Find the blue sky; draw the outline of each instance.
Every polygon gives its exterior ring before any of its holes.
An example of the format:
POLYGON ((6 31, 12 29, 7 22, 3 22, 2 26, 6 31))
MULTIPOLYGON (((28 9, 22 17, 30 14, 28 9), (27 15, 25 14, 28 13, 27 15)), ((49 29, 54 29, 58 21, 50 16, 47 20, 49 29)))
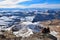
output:
POLYGON ((25 5, 37 4, 41 4, 45 3, 50 4, 60 4, 60 0, 34 0, 30 1, 26 1, 18 4, 25 5))
POLYGON ((0 8, 60 8, 60 0, 0 0, 0 8))

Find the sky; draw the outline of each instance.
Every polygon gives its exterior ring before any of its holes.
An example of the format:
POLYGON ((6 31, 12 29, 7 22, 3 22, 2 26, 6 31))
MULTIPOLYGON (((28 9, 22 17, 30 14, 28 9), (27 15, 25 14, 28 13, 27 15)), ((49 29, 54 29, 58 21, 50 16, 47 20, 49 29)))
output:
POLYGON ((60 0, 0 0, 0 8, 60 8, 60 0))

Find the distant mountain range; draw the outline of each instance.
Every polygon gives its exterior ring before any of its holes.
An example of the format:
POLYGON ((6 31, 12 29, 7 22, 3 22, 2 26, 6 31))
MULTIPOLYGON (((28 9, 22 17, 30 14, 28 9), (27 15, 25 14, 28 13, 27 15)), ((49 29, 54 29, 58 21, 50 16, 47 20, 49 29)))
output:
POLYGON ((41 14, 37 14, 33 20, 32 22, 44 21, 48 20, 59 19, 60 19, 60 14, 55 15, 57 14, 54 15, 50 14, 49 15, 41 14))
POLYGON ((11 14, 9 14, 14 16, 22 16, 22 17, 25 17, 25 16, 35 16, 35 17, 32 22, 37 22, 37 21, 51 20, 57 18, 57 19, 60 19, 60 9, 48 9, 48 8, 26 8, 26 9, 21 9, 21 8, 0 8, 0 13, 2 10, 6 16, 6 14, 5 13, 7 13, 7 16, 8 16, 8 12, 10 12, 11 14), (35 11, 37 11, 37 13, 35 14, 35 11), (47 15, 45 13, 48 13, 49 15, 47 15), (11 11, 7 11, 7 10, 11 10, 11 11), (15 10, 19 10, 15 12, 15 10), (33 12, 32 10, 34 10, 33 12), (20 11, 23 10, 23 11, 20 11), (3 11, 6 11, 6 12, 3 11), (30 10, 28 11, 28 10, 30 10), (47 10, 47 12, 46 11, 47 10), (27 11, 25 12, 25 11, 27 11), (41 13, 41 12, 43 12, 41 13), (30 12, 31 11, 31 12, 30 12), (27 12, 28 12, 28 13, 27 12), (38 13, 39 12, 39 13, 38 13), (57 13, 56 13, 57 12, 57 13), (57 16, 56 15, 57 15, 57 16))
POLYGON ((54 9, 50 8, 0 8, 0 10, 42 10, 49 9, 56 10, 60 10, 60 7, 59 9, 57 8, 52 8, 54 9))

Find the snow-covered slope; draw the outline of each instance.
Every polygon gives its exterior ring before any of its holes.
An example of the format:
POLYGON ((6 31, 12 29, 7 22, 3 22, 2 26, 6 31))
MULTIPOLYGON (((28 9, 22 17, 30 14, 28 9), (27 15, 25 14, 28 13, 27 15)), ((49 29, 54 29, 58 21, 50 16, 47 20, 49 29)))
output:
POLYGON ((16 35, 16 37, 22 36, 23 37, 27 37, 31 35, 32 34, 33 34, 32 30, 28 28, 24 28, 16 32, 13 32, 14 35, 16 35))
POLYGON ((18 37, 20 36, 24 37, 27 37, 31 35, 32 34, 34 33, 32 32, 39 32, 40 31, 40 27, 37 25, 40 23, 36 22, 38 23, 27 22, 23 22, 22 21, 21 26, 16 26, 16 29, 17 27, 19 30, 20 31, 15 31, 12 33, 18 37), (22 27, 20 30, 18 27, 22 27))

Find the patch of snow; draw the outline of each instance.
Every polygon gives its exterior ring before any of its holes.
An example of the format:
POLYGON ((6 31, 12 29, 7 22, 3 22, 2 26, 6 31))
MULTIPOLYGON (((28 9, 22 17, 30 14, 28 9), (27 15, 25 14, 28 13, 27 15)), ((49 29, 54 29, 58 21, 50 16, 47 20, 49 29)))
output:
POLYGON ((15 19, 19 17, 20 16, 12 16, 8 18, 12 19, 15 19))
POLYGON ((29 16, 25 17, 26 21, 33 21, 33 20, 35 16, 29 16))
POLYGON ((38 27, 38 22, 34 23, 27 21, 28 22, 23 22, 22 21, 21 26, 15 26, 17 27, 21 27, 23 28, 19 29, 20 30, 12 33, 18 37, 21 36, 23 37, 27 37, 31 35, 32 34, 34 33, 32 32, 37 32, 41 30, 39 28, 41 27, 38 27))
POLYGON ((13 32, 14 35, 16 35, 16 37, 22 36, 23 37, 27 37, 31 35, 32 34, 33 34, 32 30, 28 28, 24 28, 16 32, 13 32))
POLYGON ((11 21, 13 20, 8 17, 4 16, 0 18, 0 20, 7 21, 11 21))
POLYGON ((25 18, 20 18, 21 22, 25 21, 25 18))
POLYGON ((32 25, 37 25, 39 23, 37 22, 33 23, 28 21, 27 22, 23 22, 20 24, 24 25, 23 24, 27 25, 34 24, 32 25))
POLYGON ((60 26, 55 26, 59 28, 60 26))
MULTIPOLYGON (((3 28, 0 30, 10 31, 15 25, 12 26, 7 28, 3 28)), ((4 25, 4 27, 5 27, 5 26, 4 25)))
POLYGON ((52 30, 50 34, 54 36, 56 36, 58 33, 54 31, 53 32, 52 30))

